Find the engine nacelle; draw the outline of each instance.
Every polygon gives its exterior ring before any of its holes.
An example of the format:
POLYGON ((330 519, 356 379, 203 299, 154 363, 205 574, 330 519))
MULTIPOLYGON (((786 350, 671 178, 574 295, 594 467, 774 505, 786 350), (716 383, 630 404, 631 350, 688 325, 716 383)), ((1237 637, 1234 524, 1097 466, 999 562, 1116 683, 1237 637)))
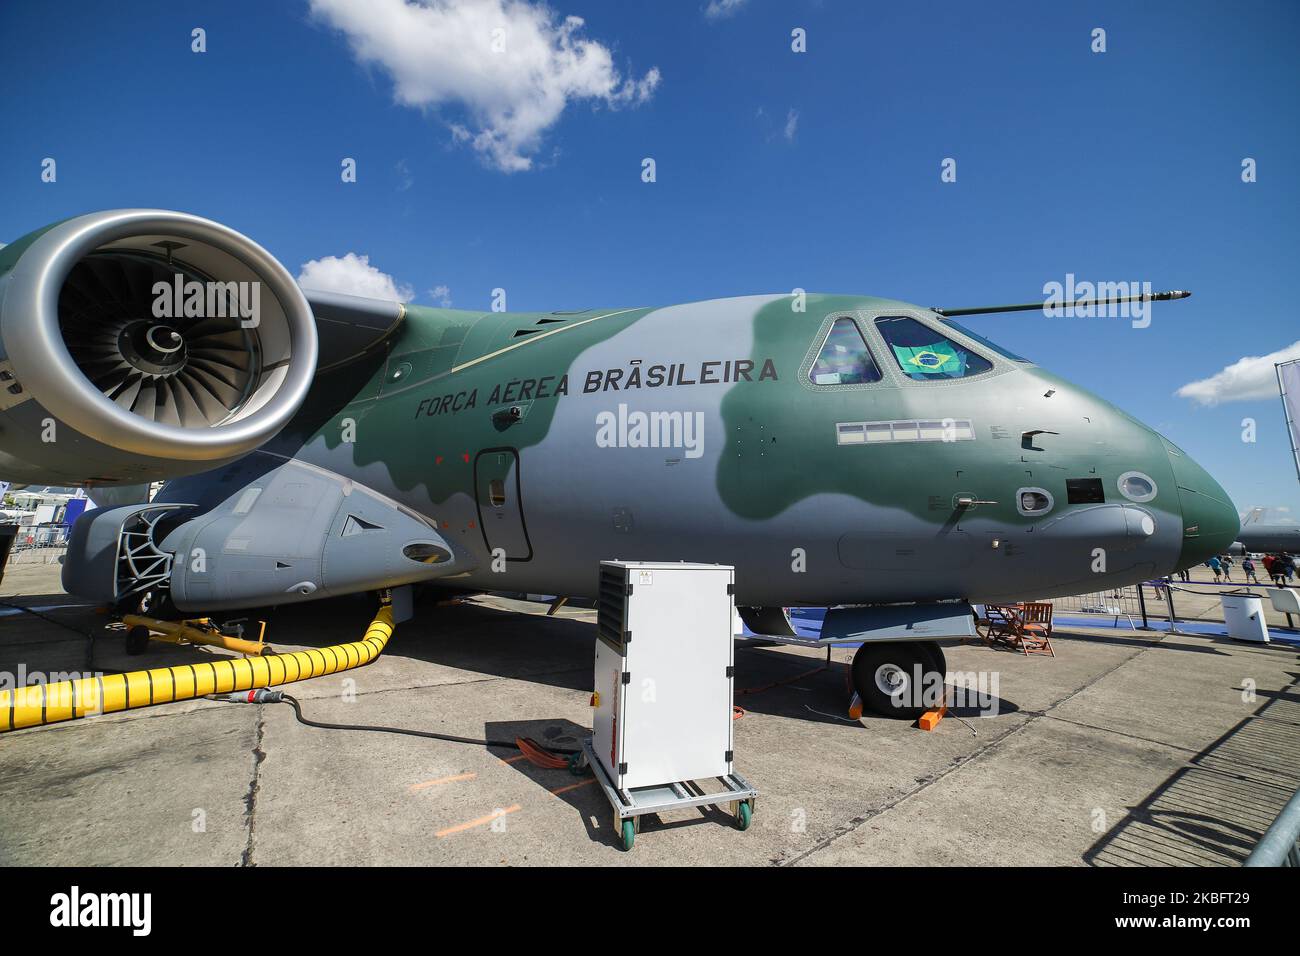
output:
POLYGON ((146 595, 153 604, 166 595, 182 611, 213 611, 286 604, 449 577, 470 569, 468 556, 456 554, 432 522, 397 502, 340 475, 298 461, 253 454, 215 473, 180 479, 165 486, 154 503, 95 509, 74 524, 62 574, 65 591, 90 600, 130 608, 146 595))
POLYGON ((218 223, 184 213, 159 210, 115 210, 76 217, 27 235, 0 250, 0 477, 15 481, 85 485, 134 484, 209 470, 257 448, 286 426, 305 399, 316 371, 318 344, 313 312, 289 272, 257 243, 218 223))

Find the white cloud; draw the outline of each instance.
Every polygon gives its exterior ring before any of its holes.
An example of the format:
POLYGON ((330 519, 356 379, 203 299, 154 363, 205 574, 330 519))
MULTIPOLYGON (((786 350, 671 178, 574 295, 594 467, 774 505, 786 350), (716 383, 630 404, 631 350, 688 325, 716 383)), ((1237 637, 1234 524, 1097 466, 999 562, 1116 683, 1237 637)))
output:
POLYGON ((303 263, 297 280, 301 288, 337 292, 352 295, 392 301, 409 301, 413 296, 412 286, 397 284, 391 275, 383 272, 370 264, 368 256, 349 252, 344 257, 328 256, 303 263))
POLYGON ((706 18, 715 20, 730 17, 747 4, 748 0, 710 0, 704 10, 706 18))
POLYGON ((788 112, 786 122, 783 133, 785 140, 792 142, 796 133, 799 116, 797 111, 792 108, 788 112))
POLYGON ((449 287, 443 283, 428 290, 429 297, 443 308, 451 308, 452 304, 449 287))
POLYGON ((1300 357, 1300 340, 1291 345, 1267 355, 1244 357, 1208 378, 1192 382, 1179 388, 1176 393, 1179 397, 1188 398, 1202 405, 1215 405, 1225 402, 1275 398, 1279 392, 1274 364, 1300 357))
POLYGON ((313 13, 345 34, 357 61, 378 66, 392 77, 396 102, 423 110, 458 105, 464 109, 464 121, 447 119, 455 141, 469 143, 492 166, 508 173, 530 169, 547 130, 556 123, 570 101, 587 100, 614 108, 646 102, 659 84, 660 72, 653 67, 641 79, 623 75, 614 67, 612 52, 604 44, 581 36, 585 21, 575 15, 561 18, 547 6, 522 0, 369 0, 364 4, 347 0, 309 0, 313 13))

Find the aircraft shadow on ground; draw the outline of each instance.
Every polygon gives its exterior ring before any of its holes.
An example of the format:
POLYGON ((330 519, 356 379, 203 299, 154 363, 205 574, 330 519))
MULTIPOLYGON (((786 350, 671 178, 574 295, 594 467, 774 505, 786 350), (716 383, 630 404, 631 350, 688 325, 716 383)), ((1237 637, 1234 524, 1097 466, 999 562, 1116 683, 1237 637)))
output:
MULTIPOLYGON (((468 602, 438 607, 432 600, 417 601, 414 619, 399 625, 384 655, 426 662, 491 677, 522 680, 546 686, 589 692, 591 688, 595 633, 593 624, 569 617, 524 614, 468 602)), ((281 609, 275 613, 283 633, 299 635, 318 622, 329 628, 331 639, 320 643, 337 643, 341 600, 281 609)), ((362 600, 359 613, 350 615, 359 634, 374 607, 362 600)), ((305 634, 290 639, 312 643, 305 634)))
MULTIPOLYGON (((414 620, 399 626, 384 655, 405 658, 495 677, 590 693, 594 666, 595 627, 593 622, 572 617, 531 614, 469 602, 448 606, 436 606, 430 601, 419 601, 414 620)), ((341 599, 284 608, 271 612, 276 627, 268 629, 268 637, 278 632, 289 643, 327 644, 341 642, 340 621, 346 618, 359 632, 372 605, 361 601, 352 609, 341 599), (321 627, 331 636, 327 641, 315 636, 321 627)), ((737 689, 789 678, 817 663, 800 656, 776 653, 757 659, 753 653, 737 653, 737 689)), ((815 695, 796 691, 798 701, 809 700, 819 710, 844 711, 847 699, 842 692, 842 676, 829 677, 829 672, 793 686, 807 686, 815 695)), ((737 700, 745 709, 820 722, 834 722, 798 707, 794 698, 784 702, 781 694, 766 692, 737 700)))
MULTIPOLYGON (((415 618, 398 626, 384 656, 424 662, 478 674, 582 692, 591 691, 595 634, 593 622, 572 617, 531 614, 469 602, 441 606, 427 596, 417 600, 415 618)), ((829 668, 800 677, 823 661, 782 651, 780 647, 741 643, 736 649, 736 703, 754 713, 824 724, 858 723, 847 717, 850 693, 845 681, 846 664, 836 660, 829 668)), ((18 612, 0 620, 0 666, 21 646, 28 671, 66 669, 69 663, 55 659, 52 649, 78 639, 77 633, 94 635, 94 669, 110 672, 181 665, 212 659, 212 650, 153 642, 144 655, 127 656, 122 632, 104 629, 104 617, 87 606, 45 612, 64 627, 18 612)), ((220 620, 245 619, 246 637, 255 637, 259 620, 267 621, 266 638, 273 652, 285 647, 318 647, 358 640, 374 612, 373 599, 365 594, 280 607, 233 612, 220 620)), ((14 603, 32 607, 70 603, 67 594, 9 597, 14 603)), ((998 700, 996 714, 1008 714, 1019 709, 1012 701, 998 700)), ((981 716, 975 708, 952 708, 949 714, 966 717, 981 716)))
POLYGON ((1280 691, 1256 691, 1262 705, 1192 758, 1104 834, 1082 857, 1090 866, 1136 866, 1238 865, 1245 859, 1300 784, 1300 770, 1292 758, 1300 749, 1300 673, 1291 673, 1292 683, 1280 691))
MULTIPOLYGON (((848 666, 843 660, 832 660, 830 667, 793 680, 801 673, 818 666, 816 659, 784 653, 774 646, 739 645, 737 649, 736 703, 747 711, 773 716, 830 724, 857 724, 848 714, 852 693, 847 681, 848 666), (748 688, 762 688, 752 693, 744 693, 748 688)), ((1014 702, 998 697, 988 699, 988 709, 964 705, 948 707, 947 715, 966 718, 1007 715, 1021 710, 1014 702)), ((867 713, 865 721, 895 719, 867 713)), ((956 689, 950 683, 945 689, 949 700, 956 689)))
POLYGON ((1060 625, 1053 631, 1052 640, 1056 642, 1064 640, 1095 643, 1126 647, 1227 656, 1230 652, 1211 646, 1172 643, 1159 639, 1165 637, 1190 637, 1216 644, 1230 645, 1235 648, 1241 648, 1241 643, 1225 637, 1200 634, 1170 634, 1163 630, 1148 632, 1142 631, 1103 635, 1078 633, 1071 630, 1068 625, 1060 625))
POLYGON ((129 656, 125 653, 124 632, 106 630, 106 618, 89 605, 79 605, 63 592, 45 594, 0 597, 0 631, 0 671, 12 674, 24 671, 29 675, 42 674, 50 676, 76 671, 78 675, 196 663, 211 657, 207 652, 197 648, 160 644, 147 655, 129 656), (33 608, 37 614, 20 611, 17 607, 33 608))

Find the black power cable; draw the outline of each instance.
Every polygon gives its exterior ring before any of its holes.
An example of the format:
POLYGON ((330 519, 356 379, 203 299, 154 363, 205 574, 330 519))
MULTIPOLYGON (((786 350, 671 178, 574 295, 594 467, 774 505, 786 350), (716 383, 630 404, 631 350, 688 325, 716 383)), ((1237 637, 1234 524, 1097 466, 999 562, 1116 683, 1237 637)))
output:
MULTIPOLYGON (((496 741, 411 729, 372 725, 337 724, 312 720, 304 715, 299 701, 291 695, 267 687, 250 692, 207 695, 209 698, 242 702, 267 703, 283 702, 290 705, 299 723, 318 729, 359 731, 389 733, 484 747, 496 747, 519 751, 523 749, 516 741, 496 741)), ((1 598, 0 605, 10 607, 34 616, 86 638, 87 642, 87 671, 93 671, 94 633, 88 632, 36 610, 1 598)), ((550 752, 559 755, 571 756, 581 753, 580 749, 548 748, 550 752)), ((124 673, 116 670, 105 669, 106 673, 124 673)))
MULTIPOLYGON (((497 741, 464 737, 460 736, 412 729, 372 725, 336 724, 312 720, 304 716, 299 701, 291 695, 280 692, 272 692, 264 698, 264 702, 272 703, 277 702, 274 693, 280 693, 279 702, 290 704, 298 721, 304 725, 319 729, 363 731, 397 734, 486 747, 499 747, 518 751, 522 749, 516 741, 497 741)), ((563 749, 547 747, 550 752, 559 755, 572 755, 582 752, 576 749, 563 749)))

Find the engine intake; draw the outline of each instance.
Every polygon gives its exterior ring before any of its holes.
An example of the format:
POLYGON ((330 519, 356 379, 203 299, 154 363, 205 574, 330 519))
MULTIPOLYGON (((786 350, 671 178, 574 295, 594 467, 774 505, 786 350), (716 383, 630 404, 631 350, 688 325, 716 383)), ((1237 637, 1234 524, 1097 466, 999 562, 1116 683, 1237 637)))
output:
POLYGON ((302 405, 317 369, 317 333, 311 309, 287 270, 248 237, 215 222, 183 213, 158 210, 117 210, 76 217, 32 234, 0 251, 0 476, 12 479, 76 484, 135 483, 207 470, 254 450, 279 432, 302 405))

